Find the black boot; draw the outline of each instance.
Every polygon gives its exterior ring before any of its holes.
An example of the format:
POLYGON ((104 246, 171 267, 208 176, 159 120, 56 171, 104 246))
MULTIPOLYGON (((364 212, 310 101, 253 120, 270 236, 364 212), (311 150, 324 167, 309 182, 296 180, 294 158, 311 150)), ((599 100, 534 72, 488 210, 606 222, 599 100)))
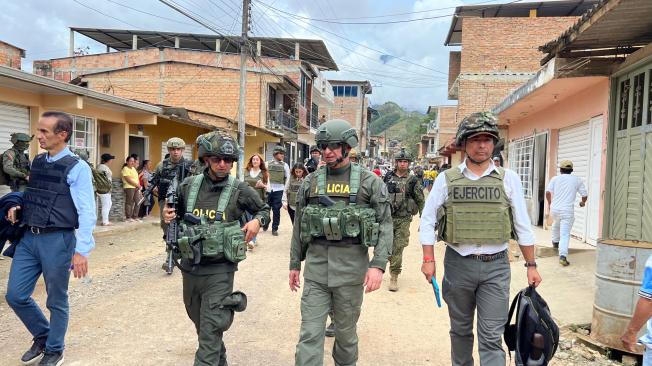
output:
POLYGON ((21 362, 25 365, 30 365, 35 364, 40 361, 43 356, 45 349, 45 344, 48 337, 33 338, 33 343, 29 350, 26 351, 21 358, 21 362))

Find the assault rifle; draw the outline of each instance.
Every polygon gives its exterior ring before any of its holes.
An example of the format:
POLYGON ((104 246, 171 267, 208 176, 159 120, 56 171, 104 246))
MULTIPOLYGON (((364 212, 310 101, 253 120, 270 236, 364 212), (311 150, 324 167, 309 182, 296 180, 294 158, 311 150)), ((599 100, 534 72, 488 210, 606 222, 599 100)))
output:
MULTIPOLYGON (((175 262, 174 257, 175 252, 178 252, 178 215, 168 224, 165 235, 167 255, 167 260, 165 266, 166 274, 171 275, 172 274, 175 262)), ((169 186, 166 196, 167 206, 176 210, 178 201, 177 193, 178 183, 178 179, 175 177, 169 186)))
POLYGON ((148 183, 148 187, 142 191, 142 197, 138 203, 137 206, 144 205, 148 207, 149 207, 151 203, 152 202, 151 197, 153 194, 153 190, 157 187, 159 183, 159 179, 160 179, 158 175, 156 175, 152 177, 152 178, 148 183))

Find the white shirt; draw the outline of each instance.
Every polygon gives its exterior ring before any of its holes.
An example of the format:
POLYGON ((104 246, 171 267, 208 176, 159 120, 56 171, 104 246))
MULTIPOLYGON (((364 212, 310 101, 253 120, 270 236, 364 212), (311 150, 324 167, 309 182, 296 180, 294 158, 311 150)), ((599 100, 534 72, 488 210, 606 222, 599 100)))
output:
POLYGON ((97 166, 97 170, 105 174, 109 181, 112 181, 112 172, 109 167, 105 164, 100 164, 97 166))
POLYGON ((567 213, 572 214, 574 211, 574 205, 577 193, 586 198, 588 195, 586 188, 581 178, 567 174, 560 174, 560 175, 553 177, 546 188, 546 192, 552 193, 551 211, 558 213, 567 213))
POLYGON ((284 191, 285 187, 289 181, 290 177, 290 169, 287 163, 284 162, 285 178, 286 176, 285 182, 281 184, 282 183, 274 183, 270 182, 268 186, 268 192, 283 191, 284 191))
MULTIPOLYGON (((505 168, 505 174, 503 182, 506 195, 512 210, 513 221, 519 244, 525 246, 533 246, 535 240, 525 202, 520 179, 516 173, 505 168)), ((433 187, 426 200, 420 222, 419 238, 422 245, 432 245, 436 242, 435 227, 437 220, 437 212, 447 199, 448 191, 445 174, 439 174, 433 183, 433 187)), ((508 241, 507 243, 490 245, 484 244, 479 247, 474 244, 462 244, 457 247, 450 246, 462 256, 473 254, 495 254, 508 248, 508 241)), ((474 181, 488 175, 497 167, 492 163, 482 175, 478 176, 468 169, 465 161, 457 167, 465 177, 474 181)))

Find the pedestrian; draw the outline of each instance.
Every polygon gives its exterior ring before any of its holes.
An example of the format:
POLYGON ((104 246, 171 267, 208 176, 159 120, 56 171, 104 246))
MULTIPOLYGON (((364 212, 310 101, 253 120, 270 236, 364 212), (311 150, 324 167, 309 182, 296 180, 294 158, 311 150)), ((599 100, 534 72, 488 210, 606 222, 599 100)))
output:
POLYGON ((585 186, 581 178, 570 175, 573 171, 573 163, 569 160, 562 160, 559 165, 560 174, 551 179, 546 189, 546 198, 548 205, 548 209, 553 219, 552 232, 552 243, 554 248, 558 248, 559 252, 559 263, 563 266, 568 266, 570 263, 567 258, 570 239, 570 235, 574 220, 574 205, 577 193, 581 196, 580 207, 584 207, 586 203, 588 194, 585 186))
POLYGON ((313 144, 310 148, 310 153, 311 157, 305 161, 305 166, 309 174, 315 171, 318 167, 323 165, 321 158, 321 152, 317 146, 313 144))
POLYGON ((75 278, 85 277, 88 270, 88 257, 95 244, 92 234, 96 220, 96 210, 91 170, 88 164, 80 163, 80 159, 69 150, 68 145, 73 129, 72 117, 68 113, 49 111, 42 114, 37 125, 37 139, 41 149, 47 151, 36 156, 31 166, 31 176, 23 196, 23 205, 9 209, 6 219, 13 224, 19 222, 28 228, 16 248, 9 275, 6 297, 7 302, 33 337, 33 344, 20 359, 23 364, 34 364, 40 360, 39 366, 63 365, 64 341, 69 318, 68 287, 71 268, 75 278), (42 273, 48 293, 46 303, 50 316, 48 320, 32 297, 36 282, 42 273))
POLYGON ((451 353, 452 366, 473 366, 474 318, 477 309, 477 336, 479 343, 478 349, 481 365, 506 365, 506 356, 502 344, 502 337, 507 320, 511 273, 507 251, 509 239, 517 239, 526 262, 528 285, 537 286, 542 281, 536 267, 534 251, 534 239, 520 179, 516 173, 510 170, 495 167, 491 160, 491 154, 499 138, 496 117, 490 112, 472 113, 460 123, 456 136, 456 144, 467 154, 465 159, 459 166, 447 170, 437 176, 424 208, 420 223, 419 235, 423 252, 422 272, 429 283, 436 274, 436 270, 433 246, 438 239, 447 244, 444 260, 443 298, 447 304, 450 321, 451 353), (438 238, 435 237, 435 225, 438 229, 438 238))
POLYGON ((502 166, 501 161, 501 157, 499 156, 494 156, 492 160, 494 164, 496 167, 500 167, 502 166))
POLYGON ((378 165, 375 165, 373 171, 371 171, 379 177, 382 177, 382 173, 378 165))
POLYGON ((297 162, 293 166, 291 170, 291 176, 286 185, 284 189, 282 200, 283 208, 287 210, 291 220, 291 221, 294 226, 297 195, 298 192, 304 179, 308 174, 308 173, 305 167, 302 163, 297 162))
POLYGON ((639 353, 637 342, 645 346, 642 366, 648 366, 652 365, 652 276, 652 256, 649 256, 645 264, 641 286, 638 292, 639 298, 632 316, 621 338, 622 343, 625 350, 632 353, 639 353), (637 340, 637 335, 642 326, 647 322, 647 333, 637 340))
POLYGON ((326 116, 324 115, 323 114, 319 120, 319 123, 320 125, 326 122, 327 120, 326 121, 326 116))
MULTIPOLYGON (((267 199, 267 190, 269 186, 269 173, 262 158, 259 154, 255 154, 250 157, 246 167, 248 174, 245 174, 244 181, 258 193, 260 199, 265 203, 267 199)), ((257 244, 257 236, 254 236, 247 244, 248 250, 253 250, 257 244)), ((253 215, 249 212, 245 212, 247 221, 253 220, 253 215)))
POLYGON ((234 274, 238 267, 238 262, 246 257, 246 245, 269 219, 269 207, 249 185, 236 179, 230 172, 238 158, 239 148, 237 142, 231 137, 212 132, 198 137, 198 156, 205 164, 202 173, 186 178, 177 189, 178 201, 176 211, 168 206, 164 210, 164 220, 168 224, 179 215, 179 245, 181 260, 179 264, 183 279, 183 300, 189 317, 195 325, 198 339, 198 348, 195 354, 194 366, 227 365, 226 350, 222 334, 228 330, 234 320, 234 311, 242 311, 246 306, 246 296, 240 292, 233 292, 234 274), (255 217, 240 228, 239 218, 248 210, 255 217), (198 216, 198 222, 186 221, 187 214, 198 216), (200 240, 191 233, 202 233, 200 240))
POLYGON ((2 172, 5 184, 9 186, 12 192, 23 192, 26 188, 30 173, 30 163, 27 151, 33 136, 23 133, 12 133, 9 137, 13 146, 2 154, 2 172))
MULTIPOLYGON (((155 186, 151 194, 157 193, 160 215, 160 225, 163 231, 163 235, 165 238, 167 226, 164 221, 163 216, 163 210, 165 206, 166 195, 170 184, 176 177, 180 184, 187 177, 192 175, 191 171, 193 162, 185 159, 183 155, 185 150, 186 145, 184 140, 178 137, 171 137, 166 143, 167 153, 162 161, 156 167, 149 183, 155 186)), ((169 267, 166 259, 160 267, 168 274, 172 274, 174 267, 169 267)), ((144 199, 150 199, 148 196, 144 199)))
MULTIPOLYGON (((149 182, 153 176, 151 159, 144 159, 138 169, 138 173, 139 183, 141 187, 141 192, 149 188, 150 183, 149 182)), ((143 205, 139 211, 139 217, 150 216, 149 215, 154 204, 154 196, 149 194, 148 201, 149 205, 143 205), (140 211, 142 211, 142 216, 141 216, 140 211)), ((140 196, 142 197, 142 192, 140 196)))
POLYGON ((355 163, 358 164, 359 162, 359 158, 358 153, 356 149, 352 148, 349 154, 349 158, 351 163, 355 163))
POLYGON ((389 291, 398 291, 398 277, 402 271, 402 256, 404 248, 409 244, 410 228, 413 216, 421 213, 424 203, 424 198, 422 186, 419 180, 415 175, 410 173, 408 166, 413 159, 412 155, 403 148, 401 148, 400 152, 395 155, 395 169, 387 174, 384 179, 389 195, 389 200, 391 207, 393 227, 393 240, 392 253, 389 258, 390 266, 390 278, 389 291))
POLYGON ((123 189, 125 197, 125 220, 128 222, 133 222, 138 220, 137 213, 138 213, 137 206, 138 201, 136 199, 137 197, 136 192, 140 189, 138 179, 138 174, 135 165, 135 158, 132 156, 128 156, 121 172, 123 185, 123 189))
MULTIPOLYGON (((278 236, 278 230, 280 223, 280 210, 282 206, 282 199, 285 187, 290 177, 290 170, 288 164, 284 162, 285 153, 286 151, 284 147, 280 145, 276 145, 273 150, 273 160, 267 163, 270 178, 270 182, 268 199, 268 203, 272 210, 273 215, 272 220, 272 235, 278 236)), ((263 226, 263 230, 267 232, 268 225, 263 226)))
POLYGON ((356 326, 360 315, 364 292, 368 293, 379 289, 392 245, 392 229, 391 212, 386 187, 376 175, 356 164, 351 164, 349 158, 350 149, 359 145, 356 130, 347 121, 336 119, 322 124, 317 130, 315 141, 320 148, 327 166, 306 177, 297 195, 296 217, 302 221, 294 226, 291 242, 289 284, 291 291, 296 291, 300 286, 301 262, 305 260, 304 269, 305 282, 301 299, 301 328, 295 355, 295 366, 322 365, 323 358, 326 320, 329 309, 333 308, 336 334, 332 353, 335 365, 355 365, 358 358, 358 341, 356 326), (369 260, 368 247, 373 247, 373 258, 369 260))
MULTIPOLYGON (((112 224, 109 220, 110 210, 112 206, 112 194, 113 193, 109 192, 104 194, 97 194, 100 198, 101 208, 101 216, 102 226, 111 226, 112 224)), ((108 165, 115 157, 115 156, 108 153, 101 154, 101 161, 97 168, 97 170, 104 174, 111 183, 112 180, 112 172, 108 165)))

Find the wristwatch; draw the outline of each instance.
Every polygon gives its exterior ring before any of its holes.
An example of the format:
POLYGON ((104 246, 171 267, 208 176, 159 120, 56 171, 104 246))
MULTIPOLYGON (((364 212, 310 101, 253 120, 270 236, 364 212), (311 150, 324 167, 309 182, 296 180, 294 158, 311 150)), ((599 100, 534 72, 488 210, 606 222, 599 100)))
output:
POLYGON ((526 267, 535 267, 535 268, 537 267, 537 263, 534 261, 526 261, 524 265, 526 267))

